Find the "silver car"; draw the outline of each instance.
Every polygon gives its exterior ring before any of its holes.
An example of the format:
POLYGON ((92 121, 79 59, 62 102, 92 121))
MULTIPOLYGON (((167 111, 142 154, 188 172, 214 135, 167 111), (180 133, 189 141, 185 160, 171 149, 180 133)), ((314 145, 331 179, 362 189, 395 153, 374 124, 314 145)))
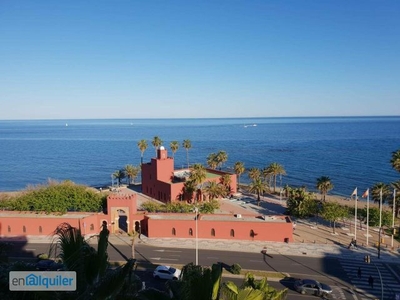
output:
POLYGON ((294 286, 295 290, 302 294, 308 294, 315 295, 321 297, 321 296, 326 297, 332 294, 332 290, 330 286, 327 285, 311 279, 301 279, 303 280, 299 280, 295 281, 294 286))
POLYGON ((153 277, 156 279, 179 280, 181 274, 181 270, 168 266, 163 266, 161 265, 156 268, 153 273, 153 277))

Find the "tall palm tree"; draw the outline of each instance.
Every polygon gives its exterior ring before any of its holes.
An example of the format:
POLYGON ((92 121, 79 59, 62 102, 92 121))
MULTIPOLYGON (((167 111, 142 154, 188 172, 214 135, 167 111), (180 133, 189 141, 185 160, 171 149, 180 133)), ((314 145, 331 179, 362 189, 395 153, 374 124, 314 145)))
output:
POLYGON ((248 171, 248 175, 251 180, 255 180, 259 178, 260 178, 261 174, 261 173, 260 169, 254 167, 252 168, 248 171))
POLYGON ((122 178, 123 180, 126 176, 125 170, 121 169, 122 170, 118 170, 113 173, 113 176, 116 180, 117 178, 118 186, 122 185, 121 184, 122 178))
POLYGON ((138 147, 141 153, 141 164, 143 164, 143 156, 145 151, 148 147, 148 144, 146 140, 143 139, 138 142, 138 147))
MULTIPOLYGON (((191 168, 191 172, 189 176, 189 181, 192 181, 197 189, 197 191, 200 184, 200 192, 202 192, 202 185, 204 181, 207 177, 207 172, 205 168, 200 164, 196 164, 191 168)), ((196 198, 198 198, 198 195, 196 195, 196 198)))
MULTIPOLYGON (((390 185, 396 190, 396 194, 395 211, 395 215, 397 219, 399 213, 400 207, 400 180, 399 180, 395 182, 390 183, 392 184, 390 185)), ((392 196, 392 200, 390 204, 393 210, 393 208, 394 198, 393 200, 394 193, 392 196)))
POLYGON ((107 249, 109 232, 107 228, 107 224, 103 223, 102 229, 99 235, 97 250, 90 246, 85 240, 80 230, 67 223, 63 223, 57 227, 54 233, 57 237, 56 243, 51 245, 51 252, 56 250, 56 246, 60 248, 59 257, 67 271, 75 271, 77 276, 77 289, 69 296, 79 299, 111 299, 116 297, 120 292, 126 282, 125 279, 130 273, 136 261, 129 258, 123 268, 109 269, 107 249))
POLYGON ((227 192, 227 194, 230 194, 231 192, 231 176, 229 174, 225 174, 220 178, 221 182, 221 183, 227 192))
POLYGON ((135 179, 138 175, 140 171, 140 167, 134 166, 129 164, 125 166, 124 171, 128 179, 128 183, 130 184, 135 182, 135 179))
POLYGON ((227 153, 224 151, 219 151, 216 155, 216 160, 219 168, 221 169, 224 163, 227 161, 228 157, 227 153))
POLYGON ((185 147, 187 154, 187 168, 189 168, 189 151, 192 147, 191 141, 187 139, 188 140, 184 140, 182 145, 184 149, 185 147))
POLYGON ((225 190, 223 186, 214 181, 209 181, 211 182, 208 182, 204 189, 209 198, 209 200, 213 200, 225 195, 225 190))
POLYGON ((278 163, 274 162, 275 163, 271 163, 266 169, 266 173, 272 176, 274 183, 274 194, 276 191, 276 180, 278 175, 286 175, 286 172, 283 166, 278 163))
POLYGON ((256 193, 257 195, 257 203, 259 207, 261 199, 260 197, 262 193, 263 195, 267 190, 268 187, 267 186, 262 180, 259 176, 258 178, 254 179, 250 185, 249 187, 249 191, 252 193, 256 193))
POLYGON ((374 185, 371 190, 372 200, 374 200, 375 203, 379 203, 380 205, 380 196, 382 190, 382 203, 384 203, 388 201, 391 197, 392 193, 391 193, 389 185, 385 184, 386 183, 379 182, 374 185))
POLYGON ((334 186, 333 185, 329 177, 327 176, 322 176, 317 179, 317 183, 316 186, 323 196, 323 201, 325 201, 326 195, 329 191, 333 189, 334 186))
POLYGON ((157 136, 155 136, 152 141, 152 144, 155 149, 156 156, 157 158, 157 149, 162 145, 163 141, 157 136))
POLYGON ((239 161, 234 164, 234 170, 238 177, 238 190, 240 187, 240 179, 241 175, 245 172, 245 167, 243 162, 242 162, 239 161))
POLYGON ((217 156, 217 155, 218 154, 212 153, 207 156, 207 165, 212 169, 216 169, 218 165, 217 156))
POLYGON ((400 150, 398 150, 393 152, 392 153, 392 157, 390 163, 391 161, 392 166, 396 171, 400 172, 400 150))
POLYGON ((173 159, 176 152, 179 148, 179 142, 177 141, 173 141, 170 143, 170 147, 173 154, 173 159))

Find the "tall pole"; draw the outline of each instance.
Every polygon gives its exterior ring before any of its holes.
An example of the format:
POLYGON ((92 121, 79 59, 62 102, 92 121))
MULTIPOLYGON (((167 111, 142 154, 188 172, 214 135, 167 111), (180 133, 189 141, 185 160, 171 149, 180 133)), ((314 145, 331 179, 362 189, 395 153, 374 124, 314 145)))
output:
POLYGON ((382 188, 380 191, 380 204, 379 202, 380 207, 379 224, 379 229, 378 240, 379 238, 378 245, 378 258, 380 258, 381 244, 381 235, 382 219, 382 188))
POLYGON ((369 242, 369 188, 367 191, 367 231, 366 242, 368 248, 369 242))
POLYGON ((357 205, 358 199, 357 192, 358 192, 356 187, 355 192, 355 214, 354 231, 354 240, 358 239, 357 238, 357 205))
POLYGON ((395 221, 395 213, 396 197, 396 189, 394 189, 393 194, 393 207, 392 224, 392 231, 391 246, 393 249, 394 245, 394 238, 395 224, 394 219, 395 221))
POLYGON ((196 259, 195 257, 196 267, 198 264, 198 209, 196 206, 195 211, 195 242, 195 251, 196 259))

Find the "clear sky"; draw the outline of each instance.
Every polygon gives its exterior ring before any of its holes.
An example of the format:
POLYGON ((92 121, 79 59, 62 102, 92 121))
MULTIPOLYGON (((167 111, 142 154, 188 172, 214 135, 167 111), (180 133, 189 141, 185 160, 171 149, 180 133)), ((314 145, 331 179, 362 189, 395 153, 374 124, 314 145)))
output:
POLYGON ((297 0, 291 1, 243 0, 226 0, 176 1, 172 0, 146 1, 121 0, 105 1, 1 0, 0 5, 0 119, 144 118, 258 117, 400 115, 400 1, 297 0))

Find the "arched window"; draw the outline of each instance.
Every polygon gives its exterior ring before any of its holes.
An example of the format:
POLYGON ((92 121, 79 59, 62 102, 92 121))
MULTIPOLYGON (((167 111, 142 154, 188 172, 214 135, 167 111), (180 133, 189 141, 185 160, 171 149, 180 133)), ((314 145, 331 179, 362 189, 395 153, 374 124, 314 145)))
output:
POLYGON ((26 226, 24 224, 23 229, 23 233, 26 233, 26 226))
POLYGON ((93 231, 94 229, 94 224, 92 224, 94 223, 90 224, 90 230, 93 231))
POLYGON ((174 228, 172 228, 172 235, 175 236, 176 236, 176 229, 174 228))
POLYGON ((211 230, 211 236, 215 236, 215 230, 213 227, 211 230))
POLYGON ((8 233, 12 232, 11 231, 11 228, 9 224, 8 226, 8 233))
POLYGON ((231 229, 230 232, 230 236, 233 237, 235 236, 235 233, 233 229, 231 229))
POLYGON ((39 226, 39 233, 42 233, 42 226, 39 226))
POLYGON ((254 238, 255 234, 253 230, 250 230, 250 237, 254 238))
POLYGON ((189 230, 189 235, 192 236, 193 236, 193 231, 191 227, 189 230))

